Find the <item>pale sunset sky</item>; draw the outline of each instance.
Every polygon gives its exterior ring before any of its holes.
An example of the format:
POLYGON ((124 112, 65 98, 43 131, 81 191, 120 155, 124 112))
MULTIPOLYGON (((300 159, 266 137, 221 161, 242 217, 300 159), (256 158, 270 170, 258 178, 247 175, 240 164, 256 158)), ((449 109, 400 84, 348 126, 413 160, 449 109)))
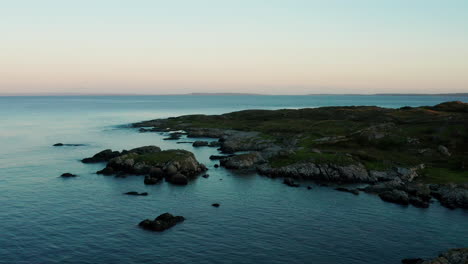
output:
POLYGON ((330 93, 468 93, 468 0, 213 0, 0 0, 0 94, 60 94, 67 93, 90 94, 171 94, 198 92, 224 92, 287 94, 330 93))

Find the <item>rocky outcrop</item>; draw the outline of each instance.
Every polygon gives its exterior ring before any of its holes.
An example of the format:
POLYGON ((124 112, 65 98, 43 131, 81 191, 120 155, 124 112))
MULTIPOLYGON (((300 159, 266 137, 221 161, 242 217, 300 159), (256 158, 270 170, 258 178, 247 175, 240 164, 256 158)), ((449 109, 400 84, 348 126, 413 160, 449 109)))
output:
POLYGON ((451 249, 443 253, 442 253, 436 258, 429 260, 424 260, 420 258, 407 259, 403 259, 402 262, 404 264, 467 264, 468 262, 468 248, 459 248, 457 249, 451 249))
POLYGON ((454 184, 450 184, 446 185, 431 185, 431 193, 434 198, 438 199, 441 204, 446 207, 451 209, 460 208, 468 209, 468 184, 462 184, 458 185, 454 184))
POLYGON ((425 168, 425 164, 421 164, 416 166, 408 168, 400 167, 394 167, 390 169, 385 171, 381 171, 371 170, 369 172, 370 175, 378 181, 389 181, 397 179, 400 179, 407 182, 411 182, 412 181, 419 176, 419 171, 425 168))
POLYGON ((211 138, 220 138, 226 134, 227 132, 228 134, 227 130, 223 129, 211 128, 189 128, 185 131, 187 131, 187 136, 190 138, 198 138, 202 137, 211 138))
POLYGON ((362 189, 365 192, 377 194, 385 201, 403 204, 410 204, 417 207, 425 208, 429 207, 432 198, 439 200, 440 204, 445 207, 452 209, 459 208, 463 208, 468 209, 468 187, 464 184, 449 184, 443 185, 429 184, 414 182, 406 182, 399 180, 393 180, 395 181, 381 182, 362 189))
POLYGON ((285 177, 309 179, 313 180, 329 182, 356 183, 373 182, 377 182, 377 179, 368 173, 365 167, 361 164, 340 165, 332 164, 317 164, 309 162, 307 163, 299 163, 277 168, 273 168, 267 164, 258 166, 257 168, 259 173, 273 177, 285 177))
POLYGON ((147 230, 160 232, 170 228, 181 222, 182 222, 186 219, 185 218, 181 216, 173 216, 172 214, 168 213, 164 213, 159 216, 153 220, 147 219, 140 222, 139 225, 142 228, 147 230))
POLYGON ((254 168, 255 165, 262 163, 266 162, 265 161, 259 152, 251 152, 251 153, 232 156, 220 160, 221 167, 222 166, 229 169, 250 169, 254 168))
POLYGON ((260 138, 260 133, 256 132, 232 131, 230 131, 224 135, 220 138, 221 144, 221 151, 224 153, 234 153, 240 151, 260 151, 274 146, 272 140, 260 138))
POLYGON ((145 175, 144 184, 156 184, 164 178, 169 182, 174 184, 183 185, 187 184, 190 178, 206 171, 206 167, 198 162, 192 152, 184 150, 169 150, 161 151, 160 148, 153 146, 146 146, 122 152, 116 157, 109 160, 105 168, 97 173, 105 175, 126 174, 145 175))

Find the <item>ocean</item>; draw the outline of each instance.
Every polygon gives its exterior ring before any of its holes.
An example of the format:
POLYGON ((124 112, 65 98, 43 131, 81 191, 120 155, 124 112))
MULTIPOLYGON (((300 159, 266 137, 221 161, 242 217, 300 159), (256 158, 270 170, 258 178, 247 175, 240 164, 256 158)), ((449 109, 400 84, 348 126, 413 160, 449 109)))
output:
POLYGON ((246 109, 271 109, 353 105, 374 105, 393 108, 405 106, 433 105, 446 101, 459 100, 468 102, 468 97, 430 96, 271 96, 246 95, 230 96, 182 95, 178 96, 74 96, 0 97, 0 263, 236 263, 342 263, 353 264, 376 263, 383 264, 400 263, 401 258, 418 257, 432 257, 450 248, 468 246, 468 210, 449 210, 436 203, 427 209, 401 206, 381 201, 378 197, 362 193, 358 196, 307 183, 313 189, 287 187, 278 179, 263 177, 253 173, 240 173, 212 167, 217 162, 209 160, 209 156, 217 153, 215 148, 194 148, 189 144, 178 144, 174 141, 163 141, 164 135, 157 133, 141 133, 127 125, 132 122, 190 114, 217 114, 246 109), (180 148, 192 151, 200 161, 208 166, 210 177, 197 179, 184 186, 176 186, 165 183, 151 186, 144 185, 141 175, 119 178, 94 174, 105 164, 84 164, 79 161, 104 149, 122 150, 145 145, 156 145, 164 149, 180 148), (140 229, 137 225, 142 219, 153 218, 165 212, 184 216, 186 221, 164 232, 154 233, 140 229), (129 191, 148 192, 150 196, 138 197, 122 195, 129 191), (52 147, 57 142, 81 144, 86 146, 66 147, 52 147), (78 174, 77 178, 64 179, 58 176, 66 172, 78 174), (211 203, 221 203, 219 208, 212 207, 211 203))

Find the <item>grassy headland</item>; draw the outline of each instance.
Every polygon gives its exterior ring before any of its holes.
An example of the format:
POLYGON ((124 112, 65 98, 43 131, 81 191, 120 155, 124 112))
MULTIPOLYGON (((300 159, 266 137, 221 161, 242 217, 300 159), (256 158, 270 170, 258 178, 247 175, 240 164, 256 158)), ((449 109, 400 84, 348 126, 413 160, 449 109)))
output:
POLYGON ((286 155, 279 155, 269 158, 269 162, 272 167, 280 167, 300 162, 345 164, 360 163, 364 164, 368 170, 383 170, 393 167, 409 167, 421 164, 425 165, 420 180, 430 183, 468 182, 468 104, 460 102, 449 102, 430 107, 404 107, 397 109, 389 109, 372 106, 346 107, 323 107, 319 108, 271 110, 248 110, 218 115, 192 115, 148 121, 135 124, 136 127, 154 127, 159 129, 182 130, 197 128, 217 128, 227 130, 252 131, 260 132, 257 137, 259 141, 269 141, 281 145, 293 143, 295 151, 286 155))

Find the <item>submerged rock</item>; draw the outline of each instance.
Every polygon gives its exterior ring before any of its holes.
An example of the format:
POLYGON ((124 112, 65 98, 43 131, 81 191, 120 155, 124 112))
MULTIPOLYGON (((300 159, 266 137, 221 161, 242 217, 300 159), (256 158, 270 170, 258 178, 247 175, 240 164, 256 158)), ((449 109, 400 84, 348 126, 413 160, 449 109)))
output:
POLYGON ((359 190, 355 189, 350 189, 342 187, 337 187, 339 188, 335 188, 335 190, 343 192, 346 192, 351 193, 355 195, 359 195, 359 190))
POLYGON ((140 196, 146 196, 149 194, 146 192, 139 193, 135 191, 131 191, 129 192, 124 193, 125 195, 140 196))
POLYGON ((153 220, 147 219, 139 223, 140 227, 147 230, 160 232, 170 228, 181 222, 185 220, 185 218, 181 216, 173 216, 172 214, 168 213, 164 213, 159 216, 153 220))

